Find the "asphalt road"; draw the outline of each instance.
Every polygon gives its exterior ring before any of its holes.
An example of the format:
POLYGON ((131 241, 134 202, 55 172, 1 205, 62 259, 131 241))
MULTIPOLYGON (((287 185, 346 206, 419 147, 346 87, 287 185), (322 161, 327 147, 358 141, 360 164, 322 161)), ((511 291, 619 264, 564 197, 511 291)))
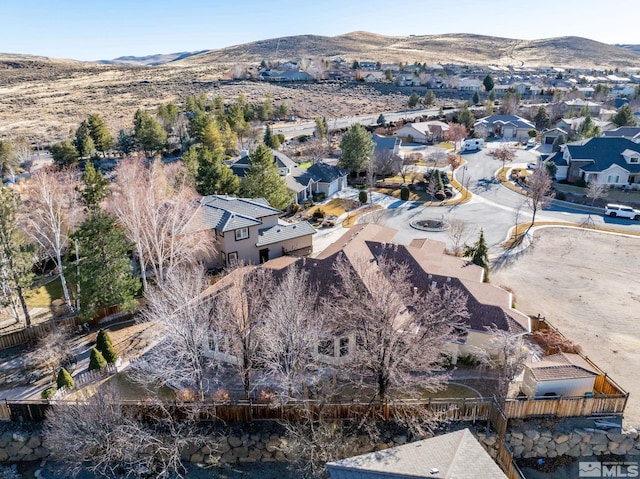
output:
MULTIPOLYGON (((483 230, 492 255, 502 253, 501 244, 505 241, 512 227, 517 223, 531 222, 532 213, 527 205, 526 197, 508 188, 497 181, 496 173, 503 165, 490 155, 491 150, 502 145, 502 142, 488 142, 483 150, 463 153, 465 165, 457 170, 455 174, 457 180, 469 185, 469 190, 473 195, 472 199, 466 203, 450 206, 423 207, 408 203, 397 202, 381 212, 377 213, 376 221, 398 230, 396 242, 407 245, 413 238, 424 237, 444 241, 451 247, 453 243, 448 232, 426 232, 412 228, 409 223, 415 219, 428 219, 461 220, 467 227, 463 240, 470 244, 476 240, 480 230, 483 230)), ((552 205, 536 214, 536 222, 567 222, 581 224, 589 218, 589 210, 583 207, 563 202, 556 202, 552 205)), ((640 233, 640 222, 617 218, 604 217, 601 211, 590 214, 594 225, 625 231, 640 233)), ((516 157, 511 166, 524 167, 529 163, 536 163, 538 159, 538 152, 520 147, 516 151, 516 157)))

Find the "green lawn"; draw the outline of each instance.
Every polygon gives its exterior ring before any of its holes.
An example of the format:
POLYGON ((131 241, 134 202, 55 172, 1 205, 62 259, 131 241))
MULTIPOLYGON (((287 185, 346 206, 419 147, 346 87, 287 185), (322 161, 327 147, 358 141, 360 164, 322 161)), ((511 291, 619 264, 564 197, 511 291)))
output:
POLYGON ((58 276, 55 279, 39 287, 35 287, 27 292, 26 299, 27 306, 30 308, 47 308, 51 306, 52 301, 63 298, 62 284, 58 276))
POLYGON ((312 166, 312 162, 304 162, 297 165, 302 169, 307 169, 312 166))

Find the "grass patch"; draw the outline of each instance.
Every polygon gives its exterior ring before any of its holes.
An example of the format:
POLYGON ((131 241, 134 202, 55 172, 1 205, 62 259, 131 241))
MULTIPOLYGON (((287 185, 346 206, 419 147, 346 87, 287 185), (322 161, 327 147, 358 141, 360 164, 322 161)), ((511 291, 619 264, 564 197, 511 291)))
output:
POLYGON ((299 168, 303 169, 307 169, 311 167, 312 166, 312 162, 308 161, 310 162, 303 162, 299 164, 298 163, 299 168))
POLYGON ((477 398, 478 394, 473 390, 463 385, 457 384, 448 384, 446 388, 438 391, 424 391, 421 396, 423 399, 430 398, 434 399, 453 398, 477 398))
POLYGON ((39 287, 34 288, 28 291, 25 299, 26 303, 29 308, 49 308, 54 300, 63 298, 64 297, 62 289, 62 285, 59 277, 56 277, 55 279, 39 287))
POLYGON ((452 150, 454 149, 454 145, 450 142, 442 142, 437 144, 438 147, 447 149, 452 150))
POLYGON ((346 218, 342 224, 343 227, 348 228, 352 226, 356 223, 357 219, 364 214, 372 212, 383 208, 379 205, 370 205, 372 206, 367 206, 361 209, 356 212, 352 213, 346 218))
POLYGON ((332 215, 339 216, 343 214, 356 208, 359 202, 353 200, 337 198, 334 198, 325 204, 313 206, 304 212, 305 217, 311 218, 313 214, 317 209, 321 209, 327 215, 332 215))
MULTIPOLYGON (((401 188, 374 188, 373 191, 400 199, 400 194, 401 188)), ((426 201, 427 195, 423 192, 415 192, 411 191, 409 195, 409 200, 417 200, 426 201), (419 193, 423 193, 422 195, 419 193)))

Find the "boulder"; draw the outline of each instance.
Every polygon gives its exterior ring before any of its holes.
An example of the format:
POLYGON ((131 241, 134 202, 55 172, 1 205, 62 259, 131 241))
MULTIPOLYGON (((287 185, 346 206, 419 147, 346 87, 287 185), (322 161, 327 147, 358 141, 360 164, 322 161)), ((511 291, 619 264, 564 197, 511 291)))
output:
POLYGON ((241 437, 235 436, 228 436, 227 440, 229 444, 232 448, 236 448, 241 446, 243 445, 243 441, 241 437))
POLYGON ((568 452, 570 448, 569 444, 566 441, 560 444, 557 444, 556 449, 557 454, 560 456, 564 455, 568 452))
POLYGON ((569 441, 570 437, 566 434, 560 433, 561 434, 557 434, 554 436, 554 440, 556 444, 560 444, 569 441))

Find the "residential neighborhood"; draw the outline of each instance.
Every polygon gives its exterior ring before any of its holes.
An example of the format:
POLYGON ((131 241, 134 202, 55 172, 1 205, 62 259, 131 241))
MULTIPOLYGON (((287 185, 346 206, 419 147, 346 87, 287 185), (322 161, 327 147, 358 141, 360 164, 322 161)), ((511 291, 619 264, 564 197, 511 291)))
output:
POLYGON ((223 79, 195 84, 183 96, 140 105, 116 132, 100 111, 80 117, 66 139, 51 137, 47 143, 2 133, 0 147, 0 462, 24 471, 37 461, 39 478, 48 467, 99 477, 199 477, 213 467, 222 478, 235 468, 284 464, 293 477, 369 478, 378 477, 530 477, 568 466, 620 458, 621 471, 631 474, 640 449, 640 381, 631 373, 637 341, 634 292, 640 219, 640 70, 514 65, 480 65, 391 62, 373 51, 327 58, 296 54, 282 41, 287 60, 271 55, 225 70, 223 79), (274 96, 275 87, 304 91, 310 84, 359 89, 402 100, 404 106, 328 118, 284 95, 274 96), (248 90, 233 97, 220 95, 223 83, 248 90))

